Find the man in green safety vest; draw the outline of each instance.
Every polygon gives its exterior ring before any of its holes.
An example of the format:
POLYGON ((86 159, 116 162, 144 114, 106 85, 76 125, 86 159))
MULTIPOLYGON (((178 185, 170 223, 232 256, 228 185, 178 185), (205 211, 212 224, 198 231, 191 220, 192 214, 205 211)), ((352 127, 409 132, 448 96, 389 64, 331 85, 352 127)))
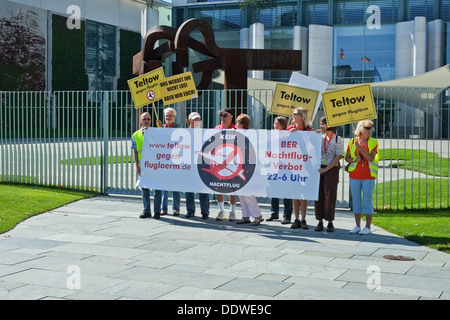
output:
MULTIPOLYGON (((145 133, 151 123, 151 115, 147 112, 143 112, 140 117, 140 122, 141 128, 135 132, 133 134, 131 138, 131 147, 133 151, 133 157, 135 165, 137 175, 140 176, 141 172, 140 162, 142 155, 142 151, 145 133)), ((151 218, 150 193, 150 189, 146 188, 141 188, 142 193, 143 205, 143 211, 139 218, 151 218)), ((160 208, 161 206, 161 190, 155 190, 154 199, 155 207, 160 208)), ((154 218, 158 220, 160 216, 160 212, 155 212, 154 218)))

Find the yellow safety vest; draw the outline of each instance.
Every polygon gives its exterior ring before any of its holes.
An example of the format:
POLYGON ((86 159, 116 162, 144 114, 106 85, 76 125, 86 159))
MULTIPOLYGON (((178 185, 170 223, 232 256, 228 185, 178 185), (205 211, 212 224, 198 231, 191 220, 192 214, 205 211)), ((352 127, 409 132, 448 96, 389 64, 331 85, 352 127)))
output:
MULTIPOLYGON (((371 176, 375 179, 376 179, 378 171, 379 157, 378 152, 377 152, 373 161, 374 162, 369 162, 369 168, 371 176)), ((354 138, 352 138, 349 142, 350 155, 352 156, 352 160, 356 158, 356 150, 357 150, 354 143, 354 138)), ((369 153, 378 145, 378 141, 374 138, 370 137, 368 141, 369 153)), ((351 172, 356 169, 357 163, 354 162, 349 165, 348 172, 351 172)))
POLYGON ((138 159, 140 160, 142 155, 142 151, 144 139, 144 135, 142 129, 138 129, 133 135, 134 139, 136 143, 136 149, 138 152, 138 159))

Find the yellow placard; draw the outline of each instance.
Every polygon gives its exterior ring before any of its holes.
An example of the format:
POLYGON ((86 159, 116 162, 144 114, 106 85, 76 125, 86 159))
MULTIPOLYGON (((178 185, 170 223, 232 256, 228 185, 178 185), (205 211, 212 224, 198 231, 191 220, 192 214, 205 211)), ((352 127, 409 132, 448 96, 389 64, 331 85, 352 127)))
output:
POLYGON ((370 83, 347 88, 322 93, 322 98, 325 114, 327 121, 327 126, 332 127, 352 123, 364 120, 375 119, 377 116, 372 91, 370 83))
POLYGON ((274 96, 272 103, 271 108, 269 112, 273 114, 283 115, 288 117, 292 117, 294 108, 302 107, 308 110, 309 121, 311 121, 314 115, 314 111, 319 94, 319 91, 303 88, 295 86, 278 83, 276 86, 274 96))
POLYGON ((160 90, 164 106, 198 97, 195 83, 191 71, 185 73, 172 76, 165 79, 159 82, 160 90))
POLYGON ((158 84, 160 80, 164 79, 165 75, 162 67, 153 70, 138 77, 128 80, 128 85, 131 92, 135 107, 135 108, 139 108, 150 103, 156 102, 161 99, 160 89, 158 84))

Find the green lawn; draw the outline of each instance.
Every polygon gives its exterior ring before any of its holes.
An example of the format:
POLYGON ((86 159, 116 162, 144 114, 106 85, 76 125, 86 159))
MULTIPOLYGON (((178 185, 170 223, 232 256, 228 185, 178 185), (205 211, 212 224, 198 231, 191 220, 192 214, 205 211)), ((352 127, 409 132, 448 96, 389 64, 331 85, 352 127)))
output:
POLYGON ((444 179, 434 179, 431 177, 427 179, 423 178, 417 179, 406 179, 394 180, 377 184, 374 191, 374 207, 378 210, 396 210, 433 209, 446 208, 450 206, 450 200, 449 196, 450 190, 449 181, 444 179))
POLYGON ((446 208, 450 207, 450 187, 448 179, 449 175, 449 170, 450 158, 442 158, 437 154, 423 150, 399 149, 380 149, 379 155, 381 160, 387 161, 392 160, 391 167, 420 172, 429 176, 427 178, 413 179, 404 179, 394 180, 382 183, 378 183, 374 192, 374 205, 377 210, 384 210, 431 209, 446 208))
POLYGON ((439 177, 448 177, 450 159, 442 158, 438 155, 424 150, 386 149, 380 149, 380 160, 392 160, 392 167, 415 171, 430 175, 430 178, 395 180, 378 184, 374 192, 374 206, 378 211, 373 218, 374 224, 392 233, 417 243, 448 253, 450 252, 450 210, 430 210, 436 208, 449 207, 450 190, 449 181, 439 177))
MULTIPOLYGON (((103 157, 100 156, 96 157, 74 158, 63 160, 60 162, 67 165, 98 165, 102 163, 102 158, 103 157)), ((131 155, 129 156, 112 156, 108 157, 108 164, 128 163, 132 163, 133 161, 131 155)))
POLYGON ((387 231, 417 243, 448 253, 450 253, 450 210, 436 210, 430 211, 422 210, 420 211, 401 211, 395 212, 391 211, 379 212, 375 213, 373 217, 373 224, 387 231))
POLYGON ((379 154, 380 160, 393 160, 392 167, 420 172, 426 174, 441 177, 448 177, 449 175, 450 158, 442 158, 437 154, 423 150, 399 149, 380 149, 379 154))
POLYGON ((72 202, 82 199, 96 196, 98 193, 83 191, 75 191, 67 189, 18 184, 0 183, 0 234, 12 229, 18 224, 28 218, 41 213, 46 212, 72 202))

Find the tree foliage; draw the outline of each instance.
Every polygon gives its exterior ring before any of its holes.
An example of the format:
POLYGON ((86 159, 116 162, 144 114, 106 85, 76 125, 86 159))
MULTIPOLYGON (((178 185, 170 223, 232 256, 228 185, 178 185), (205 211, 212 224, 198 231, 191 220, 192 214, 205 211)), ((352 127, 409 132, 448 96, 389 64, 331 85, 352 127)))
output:
POLYGON ((0 90, 11 91, 29 90, 34 91, 45 90, 45 48, 46 42, 40 33, 40 27, 38 23, 38 15, 32 11, 27 11, 24 15, 21 11, 15 17, 0 19, 0 90))
POLYGON ((256 10, 272 9, 277 7, 277 0, 238 0, 240 10, 245 10, 247 7, 256 10))
POLYGON ((240 10, 243 11, 247 9, 251 17, 252 22, 257 22, 260 20, 261 12, 262 10, 269 9, 273 9, 277 7, 277 0, 238 0, 240 10))

